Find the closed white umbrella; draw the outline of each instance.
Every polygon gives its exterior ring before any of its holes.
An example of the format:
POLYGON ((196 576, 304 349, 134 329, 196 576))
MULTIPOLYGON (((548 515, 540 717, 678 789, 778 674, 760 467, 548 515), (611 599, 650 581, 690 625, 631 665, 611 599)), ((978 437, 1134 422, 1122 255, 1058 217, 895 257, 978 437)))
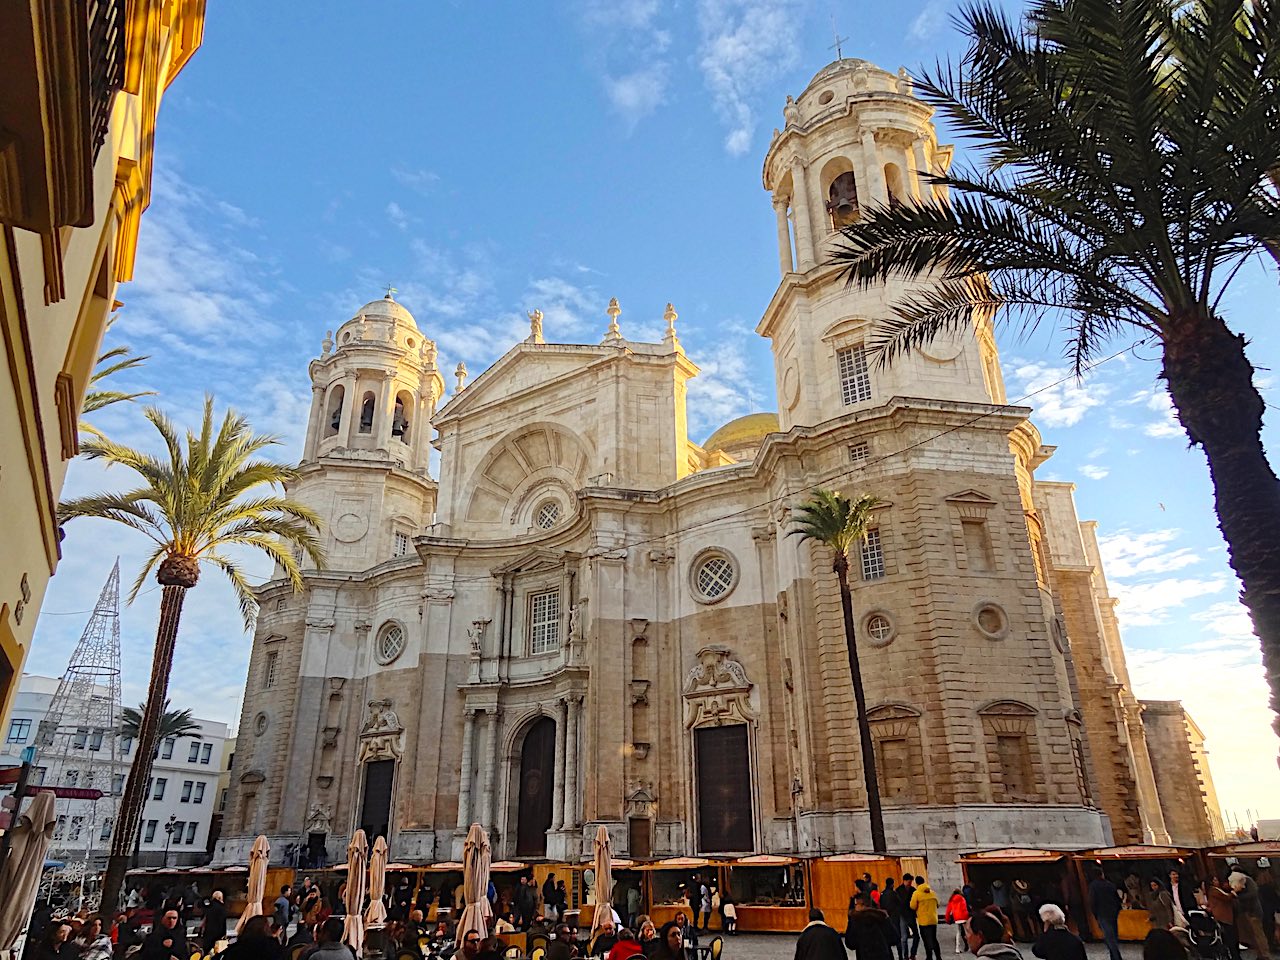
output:
POLYGON ((364 905, 368 846, 365 832, 361 829, 357 829, 348 846, 347 877, 348 877, 344 904, 346 911, 344 926, 343 941, 352 947, 357 957, 362 953, 364 937, 364 926, 362 916, 364 905))
POLYGON ((388 850, 385 838, 379 836, 374 843, 369 862, 369 892, 370 902, 364 916, 365 927, 381 925, 386 921, 386 911, 383 896, 385 889, 385 877, 388 858, 388 850))
POLYGON ((489 883, 491 854, 489 840, 485 831, 478 823, 473 823, 469 830, 464 846, 464 874, 463 889, 465 904, 457 926, 456 941, 461 946, 467 932, 473 930, 477 931, 482 939, 488 936, 488 922, 493 913, 487 897, 489 883))
POLYGON ((603 825, 599 825, 594 840, 594 868, 596 877, 594 891, 595 908, 592 919, 591 936, 594 937, 604 921, 612 919, 612 904, 611 900, 613 884, 611 870, 611 843, 607 828, 603 825))
POLYGON ((251 848, 247 896, 248 903, 236 926, 237 936, 248 920, 263 913, 262 905, 266 894, 267 871, 270 851, 270 844, 265 836, 259 835, 251 848))
POLYGON ((0 951, 9 949, 17 939, 32 912, 44 866, 45 857, 52 837, 56 819, 54 812, 54 797, 52 793, 39 792, 11 829, 9 857, 0 875, 0 951))

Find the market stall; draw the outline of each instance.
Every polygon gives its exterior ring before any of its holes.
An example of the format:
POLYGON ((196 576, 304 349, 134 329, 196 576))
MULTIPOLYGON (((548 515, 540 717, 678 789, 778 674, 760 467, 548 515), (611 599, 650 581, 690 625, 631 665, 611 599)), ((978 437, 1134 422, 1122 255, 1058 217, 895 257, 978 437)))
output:
POLYGON ((832 925, 842 925, 858 881, 867 877, 882 890, 888 877, 898 882, 905 873, 927 876, 927 861, 923 856, 855 853, 846 853, 809 860, 810 905, 821 910, 832 925))
MULTIPOLYGON (((644 873, 639 869, 640 865, 635 861, 623 858, 611 858, 611 869, 613 885, 611 902, 624 926, 628 923, 627 895, 629 888, 635 888, 640 892, 641 914, 645 912, 645 892, 644 873)), ((583 929, 590 929, 594 916, 594 892, 595 880, 593 862, 588 861, 578 865, 576 872, 577 882, 580 893, 580 901, 578 905, 578 926, 583 929)))
MULTIPOLYGON (((1204 877, 1197 850, 1185 847, 1146 845, 1130 845, 1080 851, 1071 855, 1081 896, 1087 902, 1086 892, 1094 870, 1101 868, 1106 878, 1113 882, 1121 892, 1123 906, 1118 919, 1118 933, 1121 940, 1142 941, 1151 929, 1146 905, 1150 879, 1155 878, 1167 885, 1170 871, 1182 873, 1185 882, 1197 887, 1204 877)), ((1101 930, 1090 913, 1090 931, 1096 939, 1102 938, 1101 930)))
POLYGON ((431 886, 432 894, 431 906, 426 918, 432 924, 439 919, 455 917, 460 914, 464 865, 460 862, 446 860, 421 867, 420 885, 431 886))
POLYGON ((1244 872, 1257 879, 1259 871, 1270 868, 1273 872, 1280 864, 1280 840, 1240 842, 1207 848, 1203 852, 1208 870, 1224 877, 1231 866, 1239 865, 1244 872))
POLYGON ((1083 895, 1069 851, 1012 847, 966 853, 958 859, 964 881, 974 902, 983 905, 995 904, 1008 914, 1025 939, 1026 930, 1038 931, 1037 911, 1043 903, 1055 903, 1066 912, 1069 924, 1078 931, 1086 921, 1083 895), (1021 900, 1024 883, 1026 901, 1021 900))
MULTIPOLYGON (((721 897, 732 899, 736 905, 739 930, 753 932, 790 932, 802 930, 808 922, 807 882, 805 864, 796 857, 773 855, 757 855, 735 859, 721 868, 721 897)), ((713 925, 719 922, 719 917, 713 917, 713 925)))
MULTIPOLYGON (((695 915, 689 899, 689 890, 696 890, 699 881, 705 878, 713 883, 717 880, 719 863, 708 859, 689 857, 677 857, 642 865, 636 869, 645 872, 647 895, 644 899, 650 917, 656 926, 660 927, 681 912, 692 922, 695 915)), ((713 924, 718 925, 718 917, 712 916, 713 924)))

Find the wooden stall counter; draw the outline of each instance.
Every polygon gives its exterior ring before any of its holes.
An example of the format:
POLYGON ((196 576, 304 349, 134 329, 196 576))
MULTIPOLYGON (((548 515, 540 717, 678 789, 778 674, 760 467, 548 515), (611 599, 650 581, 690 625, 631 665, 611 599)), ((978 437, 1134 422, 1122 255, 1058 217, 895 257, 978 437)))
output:
MULTIPOLYGON (((738 920, 738 930, 746 932, 760 931, 779 932, 793 932, 802 931, 808 923, 808 909, 804 907, 768 906, 738 904, 737 908, 738 920)), ((713 915, 713 928, 717 925, 719 918, 713 915)))

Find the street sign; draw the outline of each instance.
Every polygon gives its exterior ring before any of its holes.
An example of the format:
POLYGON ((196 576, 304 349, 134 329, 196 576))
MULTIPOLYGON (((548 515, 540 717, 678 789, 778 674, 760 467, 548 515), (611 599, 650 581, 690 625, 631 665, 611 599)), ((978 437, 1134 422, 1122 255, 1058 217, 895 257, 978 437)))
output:
POLYGON ((104 795, 102 791, 96 789, 49 786, 33 786, 28 788, 28 793, 48 792, 61 799, 92 800, 100 799, 104 795))

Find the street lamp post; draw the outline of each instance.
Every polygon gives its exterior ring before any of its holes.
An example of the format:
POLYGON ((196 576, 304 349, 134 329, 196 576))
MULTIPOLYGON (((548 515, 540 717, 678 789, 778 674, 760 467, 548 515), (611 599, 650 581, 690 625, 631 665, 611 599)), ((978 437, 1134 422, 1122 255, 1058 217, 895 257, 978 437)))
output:
POLYGON ((177 819, 176 814, 171 814, 164 826, 164 830, 166 834, 166 840, 164 856, 164 867, 167 869, 169 865, 168 857, 170 844, 176 825, 177 819))

